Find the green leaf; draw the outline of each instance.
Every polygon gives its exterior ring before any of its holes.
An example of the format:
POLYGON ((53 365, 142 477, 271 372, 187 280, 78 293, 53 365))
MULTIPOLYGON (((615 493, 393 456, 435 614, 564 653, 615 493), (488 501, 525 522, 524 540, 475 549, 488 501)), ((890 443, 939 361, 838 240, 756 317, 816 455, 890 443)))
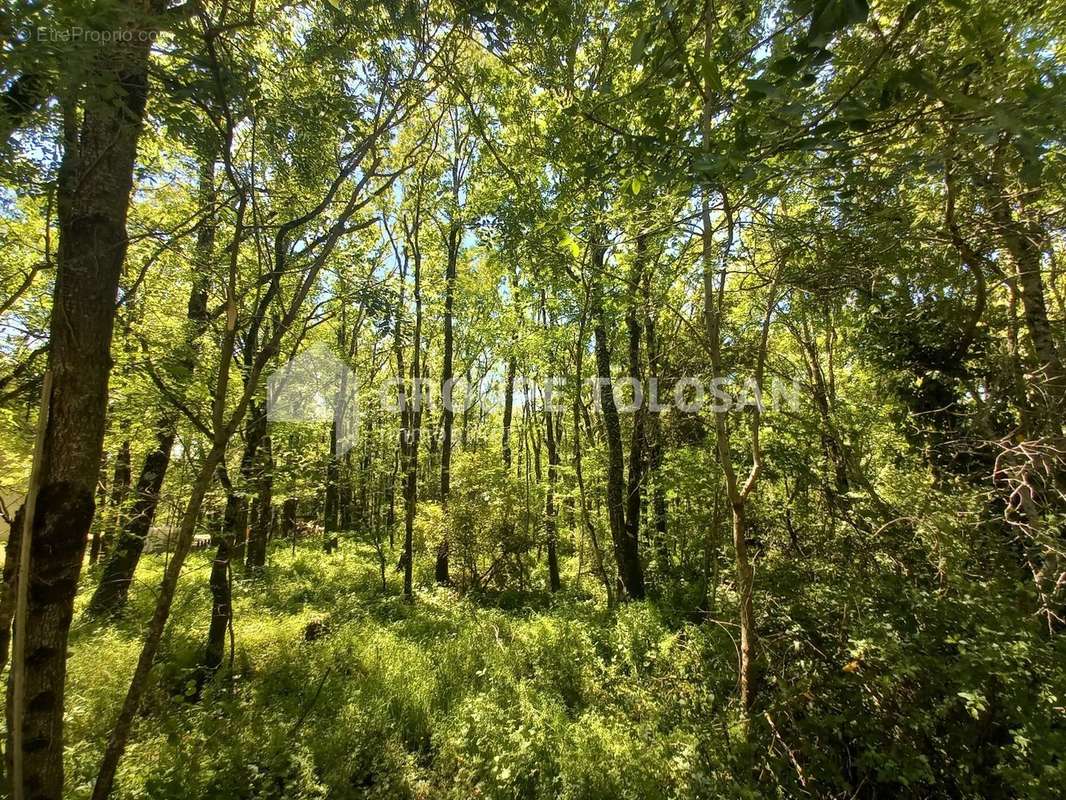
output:
POLYGON ((795 55, 789 55, 778 59, 771 64, 770 71, 776 74, 788 76, 794 75, 800 70, 802 63, 795 55))
POLYGON ((869 6, 866 0, 830 0, 818 4, 808 32, 808 39, 820 35, 830 35, 851 25, 863 22, 868 18, 869 6))
POLYGON ((700 64, 700 73, 705 85, 709 85, 712 90, 716 92, 722 92, 723 86, 717 65, 713 62, 709 53, 705 53, 701 59, 700 64))
POLYGON ((724 160, 721 155, 713 153, 705 153, 696 158, 693 165, 695 171, 700 177, 707 178, 714 178, 719 176, 722 170, 724 160))
POLYGON ((630 57, 630 63, 634 66, 642 62, 646 45, 647 33, 647 29, 642 26, 634 40, 631 48, 630 57))
POLYGON ((581 249, 579 244, 572 233, 567 233, 559 243, 559 249, 565 252, 569 252, 574 259, 580 258, 581 249))
POLYGON ((902 74, 903 80, 922 92, 933 97, 937 96, 937 91, 934 85, 919 67, 915 66, 902 74))
POLYGON ((748 90, 748 98, 754 100, 759 100, 769 96, 778 96, 780 92, 778 88, 769 81, 762 78, 751 78, 745 80, 745 85, 748 90))

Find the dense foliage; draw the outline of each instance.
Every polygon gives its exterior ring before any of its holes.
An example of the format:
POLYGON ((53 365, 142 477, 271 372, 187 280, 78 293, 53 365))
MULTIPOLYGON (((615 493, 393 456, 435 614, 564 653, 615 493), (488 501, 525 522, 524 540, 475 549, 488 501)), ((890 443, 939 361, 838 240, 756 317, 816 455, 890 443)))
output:
POLYGON ((25 798, 361 798, 1061 797, 1066 783, 1066 248, 1063 135, 1066 130, 1066 6, 996 0, 473 1, 387 0, 348 6, 314 0, 109 0, 100 4, 12 2, 0 16, 0 502, 9 533, 0 604, 0 647, 8 680, 5 776, 25 798))

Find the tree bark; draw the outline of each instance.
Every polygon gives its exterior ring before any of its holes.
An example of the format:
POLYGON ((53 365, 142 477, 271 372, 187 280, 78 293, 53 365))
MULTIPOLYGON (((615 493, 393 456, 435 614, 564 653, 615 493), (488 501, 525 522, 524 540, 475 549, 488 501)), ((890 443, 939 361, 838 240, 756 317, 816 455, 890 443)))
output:
POLYGON ((1064 412, 1066 408, 1066 376, 1048 316, 1041 265, 1045 233, 1039 223, 1025 217, 1026 210, 1023 205, 1020 217, 1012 211, 1004 174, 1005 142, 1001 142, 995 153, 992 177, 987 184, 990 207, 1000 240, 1010 256, 1015 269, 1025 325, 1038 363, 1038 372, 1043 385, 1034 388, 1033 394, 1042 399, 1036 403, 1043 411, 1041 423, 1044 429, 1054 433, 1062 433, 1064 412))
POLYGON ((226 503, 221 529, 215 533, 216 556, 212 561, 209 583, 212 599, 212 608, 208 634, 202 663, 197 675, 198 689, 202 689, 204 684, 221 666, 224 658, 227 634, 232 623, 232 579, 231 568, 233 547, 241 521, 242 511, 240 498, 236 495, 226 472, 224 462, 217 467, 219 481, 226 490, 226 503))
POLYGON ((340 473, 340 481, 338 489, 338 495, 340 530, 345 531, 351 531, 353 527, 354 516, 353 477, 351 454, 350 450, 345 452, 342 458, 340 473))
POLYGON ((502 426, 502 458, 506 470, 510 471, 512 463, 512 452, 510 442, 511 427, 513 412, 513 398, 516 368, 516 362, 513 354, 508 361, 505 384, 504 404, 502 426))
POLYGON ((265 413, 262 417, 263 435, 257 453, 259 462, 255 478, 257 490, 255 501, 255 513, 254 522, 249 531, 247 553, 246 568, 252 573, 262 573, 266 565, 267 548, 273 515, 272 503, 273 471, 272 443, 270 435, 265 433, 266 427, 265 413))
MULTIPOLYGON (((600 404, 608 448, 607 499, 608 513, 618 570, 618 593, 621 600, 642 599, 645 593, 643 573, 639 557, 637 538, 630 535, 626 517, 626 492, 620 419, 615 402, 611 374, 609 344, 606 329, 606 319, 600 287, 594 286, 592 296, 592 307, 600 404)), ((602 281, 604 276, 605 247, 597 240, 592 244, 593 281, 602 281)))
POLYGON ((404 553, 404 596, 409 601, 413 599, 413 530, 417 507, 417 481, 419 446, 421 427, 422 391, 419 379, 421 372, 421 339, 422 317, 421 282, 421 254, 416 240, 414 247, 414 283, 415 321, 412 339, 412 361, 411 368, 412 388, 408 396, 408 424, 406 439, 405 520, 404 553))
POLYGON ((20 506, 10 525, 8 540, 6 544, 3 577, 2 595, 0 595, 0 672, 6 666, 11 644, 11 626, 15 611, 16 603, 17 579, 22 533, 24 525, 24 509, 20 506))
MULTIPOLYGON (((136 484, 133 507, 123 518, 110 554, 105 562, 100 579, 89 605, 89 613, 96 615, 114 614, 126 605, 130 586, 156 513, 177 432, 178 416, 174 410, 166 409, 160 413, 155 424, 156 444, 146 457, 136 484)), ((201 158, 198 192, 198 203, 207 211, 197 235, 195 261, 192 267, 192 282, 187 308, 187 318, 182 338, 172 365, 164 365, 172 378, 170 390, 183 399, 195 369, 199 343, 209 321, 207 303, 216 228, 213 207, 216 199, 213 154, 201 158)), ((128 484, 128 445, 126 452, 128 484)))
MULTIPOLYGON (((91 532, 89 561, 90 565, 95 565, 100 559, 103 554, 104 537, 101 529, 103 521, 99 514, 95 514, 91 532)), ((106 451, 102 454, 101 461, 100 476, 97 487, 97 508, 103 508, 106 504, 108 493, 106 474, 108 455, 106 451)))
POLYGON ((626 489, 626 505, 625 514, 627 545, 636 553, 640 553, 638 547, 642 505, 644 465, 646 402, 641 364, 640 340, 642 327, 639 312, 638 293, 646 256, 646 237, 642 234, 637 237, 636 247, 629 287, 629 301, 626 317, 626 325, 628 337, 628 355, 629 377, 635 391, 640 393, 640 397, 634 396, 633 403, 638 406, 634 409, 629 456, 629 471, 626 489))
POLYGON ((579 495, 581 525, 588 534, 593 548, 596 571, 603 584, 609 608, 614 607, 614 594, 611 582, 606 569, 595 526, 589 513, 589 508, 583 473, 583 456, 581 440, 582 413, 583 407, 580 388, 584 380, 583 357, 586 345, 585 335, 587 320, 587 309, 583 307, 575 349, 575 375, 578 388, 574 395, 573 412, 573 451, 575 474, 579 495))
MULTIPOLYGON (((132 478, 131 461, 131 444, 128 438, 123 438, 117 452, 107 507, 105 514, 100 515, 106 518, 101 521, 103 529, 100 538, 100 557, 106 558, 125 523, 125 505, 127 501, 132 478)), ((123 420, 121 424, 124 436, 128 436, 129 420, 123 420)))
POLYGON ((125 26, 133 34, 101 45, 95 61, 96 84, 106 90, 86 97, 79 130, 74 130, 74 113, 68 113, 58 192, 59 248, 50 337, 50 363, 55 383, 50 402, 50 422, 46 434, 27 580, 30 586, 26 638, 26 705, 18 719, 13 712, 9 690, 7 722, 9 743, 15 726, 20 724, 24 743, 22 791, 26 797, 58 800, 63 794, 63 713, 68 638, 74 599, 95 502, 94 495, 104 436, 111 345, 118 284, 127 248, 126 222, 137 148, 147 95, 147 68, 151 37, 141 35, 147 5, 139 2, 128 5, 125 26))
POLYGON ((324 549, 327 554, 333 552, 339 521, 339 492, 340 468, 337 451, 338 423, 335 417, 331 425, 329 452, 326 470, 326 477, 324 497, 324 518, 323 522, 324 538, 324 549))
POLYGON ((557 511, 555 501, 555 488, 560 461, 557 446, 553 415, 551 410, 552 404, 545 398, 544 413, 548 462, 548 471, 545 498, 545 529, 550 591, 555 592, 560 589, 560 579, 557 549, 558 529, 557 511))
POLYGON ((404 222, 406 240, 400 269, 401 289, 397 304, 395 316, 394 347, 397 367, 401 427, 399 434, 399 461, 403 469, 404 527, 403 552, 400 565, 403 571, 403 595, 408 602, 413 601, 413 532, 417 501, 418 462, 422 404, 421 371, 421 340, 422 318, 421 281, 421 254, 418 244, 420 208, 417 208, 413 227, 404 222), (413 261, 415 318, 412 334, 412 359, 409 372, 405 367, 402 327, 404 299, 403 286, 406 279, 408 260, 413 261), (405 385, 404 380, 410 380, 410 386, 405 385))
POLYGON ((659 571, 663 577, 670 573, 671 565, 668 538, 668 519, 665 487, 662 473, 663 443, 661 412, 651 406, 651 400, 662 396, 664 391, 660 384, 662 373, 662 361, 651 303, 651 270, 645 270, 643 276, 644 328, 649 370, 647 409, 648 474, 652 481, 652 512, 655 527, 654 544, 659 571))
MULTIPOLYGON (((715 410, 715 438, 718 461, 725 480, 728 498, 732 509, 732 525, 740 622, 739 684, 742 707, 746 715, 754 697, 754 664, 757 639, 753 608, 753 573, 746 545, 746 503, 758 480, 761 470, 762 458, 759 440, 760 411, 757 406, 752 412, 751 435, 752 466, 744 483, 740 485, 733 465, 727 409, 715 410)), ((702 189, 701 208, 704 318, 707 350, 711 361, 713 379, 720 379, 724 374, 721 355, 723 302, 730 253, 734 237, 733 213, 725 192, 721 190, 727 225, 727 236, 723 248, 723 262, 716 286, 715 279, 718 266, 715 256, 714 237, 709 198, 712 187, 706 186, 702 189)), ((704 78, 701 129, 704 148, 709 151, 712 145, 714 91, 710 76, 704 78)), ((761 386, 773 300, 774 287, 771 287, 771 296, 763 322, 755 376, 756 383, 761 386)), ((707 5, 704 23, 705 47, 710 53, 713 42, 714 6, 707 5)))
POLYGON ((161 420, 156 433, 156 445, 146 458, 136 486, 134 503, 127 519, 121 527, 101 572, 100 580, 89 604, 89 613, 97 616, 115 613, 126 605, 130 586, 155 514, 161 487, 176 435, 174 418, 170 417, 161 420))
MULTIPOLYGON (((453 220, 448 233, 444 307, 443 358, 441 379, 442 415, 442 429, 440 488, 442 506, 446 507, 450 490, 450 478, 454 411, 452 405, 453 395, 452 386, 454 370, 454 346, 453 313, 456 270, 461 231, 459 224, 453 220)), ((449 538, 445 533, 438 548, 435 569, 435 579, 439 584, 450 583, 449 568, 449 538)))

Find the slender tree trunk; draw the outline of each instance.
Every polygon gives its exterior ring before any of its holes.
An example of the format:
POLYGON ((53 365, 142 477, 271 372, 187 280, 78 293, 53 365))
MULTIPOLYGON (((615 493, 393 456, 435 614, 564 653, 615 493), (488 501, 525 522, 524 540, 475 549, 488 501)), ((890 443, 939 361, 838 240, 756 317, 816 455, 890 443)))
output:
POLYGON ((249 408, 245 423, 245 444, 240 463, 240 482, 236 489, 240 501, 237 519, 238 526, 232 552, 233 560, 237 563, 247 565, 247 548, 254 517, 255 508, 250 498, 253 489, 257 484, 257 466, 259 449, 266 435, 267 428, 266 409, 262 404, 252 400, 249 404, 249 408))
POLYGON ((560 461, 557 447, 551 403, 545 398, 544 413, 546 443, 548 459, 548 471, 545 498, 545 520, 547 555, 550 591, 555 592, 560 589, 560 580, 557 548, 558 528, 557 511, 555 501, 555 489, 560 461))
POLYGON ((220 482, 226 490, 226 502, 222 526, 215 536, 216 555, 212 562, 209 583, 212 599, 212 607, 209 629, 201 668, 198 673, 198 684, 201 689, 205 681, 221 667, 225 655, 227 634, 232 623, 232 576, 231 569, 233 550, 242 516, 242 502, 235 493, 226 473, 224 464, 219 464, 218 471, 220 482))
POLYGON ((395 511, 396 485, 402 448, 398 445, 393 454, 392 468, 388 476, 384 489, 385 494, 386 514, 385 524, 388 530, 390 551, 395 548, 395 526, 396 522, 395 511))
POLYGON ((54 382, 40 474, 40 489, 33 524, 28 581, 30 587, 25 639, 27 660, 33 667, 26 671, 25 706, 17 716, 8 684, 7 742, 14 740, 14 726, 20 726, 25 749, 21 754, 24 797, 42 800, 58 800, 64 792, 63 743, 64 695, 68 641, 74 599, 95 504, 94 495, 102 451, 117 290, 127 247, 126 222, 138 140, 148 92, 147 71, 151 37, 145 35, 147 3, 126 4, 123 27, 131 33, 98 46, 92 85, 101 88, 85 98, 79 130, 74 128, 74 109, 68 109, 58 194, 59 245, 49 355, 54 382))
MULTIPOLYGON (((101 518, 102 514, 96 513, 91 530, 89 563, 94 566, 100 559, 103 553, 103 538, 101 529, 104 522, 101 518)), ((104 451, 101 460, 100 476, 97 487, 97 509, 105 508, 108 495, 106 473, 108 454, 104 451)))
MULTIPOLYGON (((257 453, 259 462, 256 477, 257 494, 255 500, 255 512, 254 522, 249 531, 246 566, 251 572, 260 573, 265 569, 267 548, 272 519, 273 460, 271 436, 264 433, 257 453)), ((265 415, 263 415, 263 424, 265 430, 265 415)))
POLYGON ((373 522, 376 527, 378 521, 374 515, 376 509, 371 507, 372 501, 369 493, 373 488, 371 483, 374 449, 374 444, 373 440, 374 430, 373 416, 368 416, 366 430, 363 439, 363 453, 360 462, 358 516, 358 522, 360 529, 366 529, 373 522))
MULTIPOLYGON (((99 582, 89 606, 89 612, 98 615, 113 614, 127 603, 128 590, 154 520, 177 432, 178 416, 173 410, 167 409, 160 413, 155 423, 156 441, 154 448, 147 455, 136 485, 133 508, 123 518, 112 550, 105 563, 99 582)), ((198 192, 200 207, 208 210, 197 235, 196 258, 192 271, 192 283, 187 308, 187 319, 181 341, 172 364, 163 364, 172 378, 170 390, 183 397, 194 372, 200 341, 209 321, 207 304, 216 228, 213 209, 216 200, 214 154, 201 158, 198 192)), ((126 452, 128 474, 128 448, 126 452)))
POLYGON ((175 419, 169 418, 161 421, 156 433, 156 445, 148 454, 138 480, 134 503, 125 522, 122 526, 101 572, 100 580, 89 604, 89 613, 96 615, 112 614, 126 605, 130 586, 154 517, 165 473, 175 438, 175 419))
POLYGON ((345 452, 342 458, 338 495, 340 526, 341 531, 351 531, 353 527, 354 508, 353 487, 353 474, 351 456, 351 450, 345 452))
MULTIPOLYGON (((626 492, 620 419, 615 401, 611 374, 610 355, 606 329, 606 319, 599 287, 593 287, 592 303, 599 396, 608 449, 607 496, 608 513, 618 570, 620 599, 643 599, 645 592, 643 573, 639 558, 637 539, 629 534, 626 517, 626 492)), ((598 241, 593 244, 593 281, 603 281, 605 250, 602 244, 598 241)))
POLYGON ((298 522, 298 508, 299 502, 297 497, 287 497, 282 504, 281 519, 281 535, 286 538, 294 538, 296 534, 298 522))
POLYGON ((1037 404, 1043 407, 1042 428, 1061 434, 1066 408, 1066 376, 1048 316, 1042 272, 1043 243, 1047 237, 1039 223, 1026 218, 1024 207, 1018 219, 1012 211, 1004 173, 1004 141, 996 150, 992 179, 988 183, 989 201, 998 234, 1013 263, 1015 270, 1025 325, 1038 363, 1037 370, 1042 384, 1032 393, 1043 400, 1037 404))
POLYGON ((596 571, 604 586, 609 608, 614 607, 614 594, 611 581, 607 573, 595 526, 589 513, 588 500, 583 473, 582 433, 581 429, 583 404, 581 396, 581 387, 584 379, 583 356, 586 343, 585 337, 587 318, 587 309, 583 308, 579 328, 575 350, 575 373, 577 388, 573 405, 573 448, 575 475, 579 495, 581 527, 588 533, 593 549, 596 571))
POLYGON ((655 548, 660 574, 665 577, 671 572, 671 562, 668 541, 668 516, 664 481, 662 473, 663 453, 663 442, 661 412, 651 406, 651 401, 664 395, 664 389, 660 386, 662 367, 654 316, 652 310, 650 284, 652 270, 645 270, 643 276, 644 327, 649 369, 647 412, 648 472, 653 482, 652 495, 652 510, 655 528, 655 548))
POLYGON ((404 595, 409 601, 413 599, 413 531, 417 508, 417 483, 419 447, 423 396, 419 378, 421 374, 421 339, 422 317, 421 282, 421 254, 416 242, 414 249, 414 282, 415 322, 412 340, 412 363, 411 367, 412 389, 408 397, 408 418, 405 496, 404 575, 404 595))
POLYGON ((502 451, 503 463, 507 471, 512 467, 512 453, 510 441, 511 427, 513 412, 513 397, 515 380, 516 364, 513 354, 509 359, 506 372, 502 432, 502 451))
POLYGON ((642 507, 646 408, 641 362, 640 341, 642 327, 639 314, 638 294, 646 257, 646 237, 642 234, 637 237, 636 250, 629 287, 629 304, 626 317, 626 324, 628 336, 628 361, 630 382, 639 395, 634 397, 634 409, 629 458, 629 471, 626 489, 626 502, 625 515, 627 546, 632 548, 634 554, 639 554, 638 545, 642 507))
MULTIPOLYGON (((459 225, 454 220, 449 230, 445 282, 442 380, 442 433, 440 487, 442 505, 446 508, 450 491, 450 478, 454 411, 452 406, 453 396, 452 386, 454 369, 454 347, 453 314, 455 281, 461 230, 459 225)), ((449 568, 449 537, 445 533, 439 546, 435 566, 435 578, 438 583, 445 584, 450 583, 449 568)))
POLYGON ((331 425, 329 453, 326 469, 326 478, 324 498, 324 518, 323 523, 324 535, 324 549, 326 553, 331 553, 335 549, 339 518, 339 470, 340 466, 337 451, 338 422, 335 417, 331 425))
MULTIPOLYGON (((201 682, 218 669, 224 650, 226 633, 232 623, 231 577, 233 563, 243 563, 248 532, 249 501, 229 479, 223 462, 217 469, 219 480, 226 490, 226 502, 223 525, 215 540, 216 551, 209 579, 212 601, 211 618, 200 677, 201 682)), ((251 405, 245 429, 245 447, 242 453, 240 468, 242 485, 247 486, 251 478, 255 457, 266 421, 264 415, 260 423, 260 409, 251 405)))
MULTIPOLYGON (((131 444, 128 438, 123 438, 117 452, 111 485, 109 502, 104 515, 107 519, 101 520, 104 529, 101 534, 100 556, 106 558, 111 550, 125 523, 125 505, 128 499, 132 476, 132 465, 131 444)), ((123 420, 121 426, 124 434, 128 435, 129 420, 123 420)))
POLYGON ((413 229, 404 222, 407 245, 405 246, 401 268, 401 290, 396 309, 394 345, 399 383, 399 404, 402 417, 399 444, 400 461, 403 467, 404 521, 404 540, 401 561, 403 572, 403 593, 407 601, 413 601, 413 531, 416 512, 419 445, 423 396, 421 381, 421 338, 422 316, 421 287, 421 254, 418 244, 419 221, 417 215, 413 229), (406 267, 409 257, 413 259, 415 316, 412 337, 412 360, 409 372, 405 369, 402 323, 404 299, 402 286, 406 278, 406 267), (410 387, 403 385, 404 378, 410 378, 410 387))
POLYGON ((18 566, 24 520, 24 510, 21 506, 13 518, 9 531, 9 537, 6 544, 3 577, 2 596, 0 596, 0 673, 6 665, 11 646, 11 623, 15 614, 18 566))
MULTIPOLYGON (((739 483, 732 461, 728 414, 726 409, 715 411, 715 437, 718 460, 724 476, 732 513, 740 630, 739 681, 742 708, 748 713, 754 697, 754 663, 757 638, 753 610, 753 572, 746 546, 746 502, 756 485, 761 471, 762 459, 759 439, 760 409, 751 410, 752 466, 742 487, 739 483)), ((717 287, 715 281, 717 266, 709 198, 711 187, 705 186, 702 193, 701 207, 704 317, 707 349, 710 355, 713 379, 721 378, 724 374, 721 355, 723 302, 727 271, 734 234, 733 213, 725 193, 721 192, 728 226, 726 241, 723 248, 723 263, 717 287)), ((709 150, 712 146, 714 88, 710 77, 705 75, 701 124, 704 149, 709 150)), ((773 286, 764 319, 755 375, 756 384, 761 385, 767 344, 768 331, 773 308, 773 286)), ((704 28, 706 49, 710 53, 713 41, 714 5, 708 5, 705 12, 704 28)))
MULTIPOLYGON (((549 575, 549 588, 553 593, 560 589, 560 581, 558 557, 558 514, 555 495, 560 459, 558 450, 561 437, 561 421, 557 427, 554 413, 555 399, 552 388, 548 387, 542 397, 548 467, 545 494, 545 526, 547 558, 549 575)), ((545 331, 549 331, 549 321, 546 291, 541 290, 541 305, 542 323, 545 331)))

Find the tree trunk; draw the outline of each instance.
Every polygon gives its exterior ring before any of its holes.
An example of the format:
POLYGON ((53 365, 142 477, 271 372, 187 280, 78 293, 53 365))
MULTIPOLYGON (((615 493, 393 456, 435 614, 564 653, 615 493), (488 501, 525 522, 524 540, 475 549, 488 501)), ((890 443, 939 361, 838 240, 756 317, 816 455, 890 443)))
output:
POLYGON ((342 461, 340 473, 340 480, 338 491, 340 530, 349 531, 353 530, 354 505, 352 478, 351 450, 345 452, 342 461))
POLYGON ((24 510, 21 506, 13 518, 9 531, 9 536, 5 550, 5 560, 3 570, 3 578, 2 595, 0 595, 0 672, 6 666, 11 643, 11 627, 16 605, 17 577, 22 534, 24 523, 24 510))
POLYGON ((129 5, 125 28, 132 33, 101 44, 94 65, 94 85, 104 90, 86 96, 79 130, 74 130, 74 111, 69 108, 58 194, 59 245, 50 337, 50 365, 55 380, 40 472, 41 482, 33 526, 28 581, 30 586, 26 632, 26 658, 33 668, 26 671, 25 707, 16 718, 9 685, 6 741, 13 742, 15 725, 22 726, 22 791, 26 797, 57 800, 63 795, 63 727, 66 662, 73 603, 94 508, 94 495, 102 450, 111 359, 110 351, 118 284, 127 248, 126 222, 139 134, 147 97, 147 69, 151 37, 144 34, 146 4, 138 2, 129 5))
POLYGON ((295 538, 297 530, 298 518, 298 498, 294 497, 290 497, 285 499, 282 504, 281 519, 281 536, 288 538, 295 538))
POLYGON ((403 571, 403 593, 407 601, 413 600, 413 529, 416 512, 418 463, 422 403, 421 374, 421 337, 422 315, 421 288, 421 255, 418 245, 419 220, 417 216, 412 230, 404 221, 407 241, 400 270, 401 278, 401 289, 396 308, 394 345, 399 383, 399 405, 402 417, 399 438, 399 460, 403 467, 404 525, 404 540, 400 566, 403 571), (404 300, 403 285, 406 279, 406 268, 409 256, 413 257, 415 316, 412 338, 412 360, 409 372, 405 369, 402 323, 404 300), (404 378, 410 378, 410 387, 403 385, 404 378))
MULTIPOLYGON (((126 605, 130 585, 155 516, 177 431, 178 418, 176 412, 167 410, 160 414, 155 424, 156 444, 146 457, 134 494, 134 505, 119 527, 114 546, 102 570, 100 581, 89 605, 90 613, 98 615, 113 614, 126 605)), ((214 156, 205 156, 201 161, 198 191, 200 206, 209 210, 198 232, 190 295, 187 306, 187 319, 182 341, 176 351, 176 357, 166 370, 172 376, 171 389, 183 397, 195 368, 199 342, 209 321, 207 302, 215 235, 213 207, 216 196, 214 184, 214 156)))
POLYGON ((247 566, 247 547, 254 515, 255 507, 250 498, 251 491, 257 484, 257 465, 259 449, 266 435, 267 427, 266 408, 261 404, 251 400, 245 426, 245 444, 240 463, 240 483, 235 489, 240 500, 237 521, 238 525, 232 553, 234 562, 247 566))
POLYGON ((583 307, 575 349, 575 376, 578 389, 575 393, 573 407, 573 453, 576 483, 578 488, 580 508, 580 518, 583 529, 588 533, 593 549, 596 571, 603 584, 609 608, 614 607, 614 595, 611 582, 607 573, 595 526, 589 513, 588 500, 584 481, 581 437, 582 415, 583 405, 580 388, 584 379, 583 358, 586 344, 585 335, 587 319, 587 310, 583 307))
POLYGON ((332 553, 335 545, 339 519, 339 493, 340 467, 337 451, 338 422, 334 417, 331 428, 329 452, 326 470, 326 477, 324 497, 324 518, 323 522, 324 536, 324 549, 326 553, 332 553))
MULTIPOLYGON (((445 281, 442 381, 442 431, 440 489, 442 506, 446 507, 450 490, 450 479, 454 410, 452 406, 453 396, 452 385, 454 369, 454 347, 453 314, 455 279, 461 230, 459 225, 453 221, 448 234, 448 248, 445 281)), ((439 544, 435 567, 435 579, 439 584, 450 583, 449 568, 449 539, 446 533, 439 544)))
MULTIPOLYGON (((639 558, 637 539, 631 535, 627 525, 623 449, 619 416, 614 397, 605 314, 599 287, 593 287, 592 304, 599 396, 608 449, 607 494, 608 513, 618 570, 618 591, 620 599, 643 599, 645 592, 643 573, 639 558)), ((593 244, 593 281, 601 281, 604 277, 605 249, 599 241, 593 244)))
POLYGON ((754 694, 753 671, 754 648, 756 644, 753 602, 754 575, 747 552, 745 505, 744 500, 732 503, 732 530, 737 572, 737 590, 739 598, 740 644, 740 668, 739 672, 740 692, 742 706, 746 709, 750 708, 754 694))
MULTIPOLYGON (((272 519, 273 462, 271 437, 265 434, 258 449, 258 458, 259 462, 256 477, 257 494, 255 500, 255 513, 254 522, 249 531, 247 552, 246 567, 250 572, 261 573, 265 568, 268 542, 272 519)), ((263 415, 263 426, 265 431, 265 415, 263 415)))
MULTIPOLYGON (((125 523, 125 504, 127 500, 132 479, 131 460, 131 444, 128 438, 123 439, 117 451, 108 505, 101 521, 103 528, 101 535, 99 556, 106 559, 125 523)), ((128 435, 129 420, 123 420, 122 425, 124 433, 128 435)))
MULTIPOLYGON (((733 517, 733 539, 735 559, 741 640, 738 669, 741 703, 745 713, 750 709, 755 692, 753 674, 756 643, 756 635, 753 608, 753 570, 747 555, 745 512, 747 499, 755 487, 761 470, 761 452, 759 442, 760 411, 757 406, 752 412, 752 466, 744 485, 740 487, 732 461, 728 415, 728 409, 715 410, 715 438, 718 460, 724 476, 733 517)), ((724 190, 720 190, 727 222, 727 236, 723 248, 723 266, 718 274, 709 197, 712 187, 706 185, 702 190, 701 207, 704 318, 707 350, 711 361, 713 379, 721 378, 724 374, 721 357, 723 302, 729 259, 734 233, 733 213, 724 190), (720 282, 714 284, 716 273, 720 282)), ((704 77, 701 129, 704 148, 709 151, 712 145, 714 91, 710 76, 704 77)), ((771 287, 771 297, 764 320, 755 376, 756 383, 761 385, 767 345, 768 329, 773 308, 771 287)), ((709 53, 713 44, 714 6, 708 5, 705 10, 704 31, 706 48, 709 53)))
MULTIPOLYGON (((103 553, 103 538, 101 529, 103 521, 100 514, 95 514, 91 532, 89 563, 94 566, 100 559, 103 553)), ((106 473, 108 454, 104 452, 101 459, 100 475, 97 486, 97 509, 104 509, 108 495, 106 473)))
POLYGON ((388 530, 390 550, 395 547, 395 528, 396 518, 395 514, 396 486, 402 447, 398 445, 394 453, 392 468, 387 478, 384 489, 385 495, 386 515, 385 524, 388 530))
POLYGON ((1043 249, 1046 234, 1038 222, 1026 218, 1024 206, 1018 219, 1012 211, 1004 174, 1003 142, 996 150, 992 179, 987 184, 990 206, 998 234, 1014 265, 1026 328, 1038 362, 1038 372, 1043 385, 1034 388, 1033 394, 1040 399, 1036 403, 1044 409, 1042 424, 1045 430, 1055 433, 1062 433, 1063 413, 1066 408, 1066 374, 1048 317, 1041 265, 1043 249))
POLYGON ((636 406, 633 415, 629 460, 629 472, 626 490, 626 504, 625 515, 627 546, 632 548, 634 555, 639 553, 638 545, 642 507, 645 431, 646 400, 643 396, 643 385, 640 348, 641 326, 638 303, 638 288, 641 282, 646 254, 646 237, 642 234, 637 237, 636 248, 629 288, 629 302, 626 318, 628 341, 628 355, 629 377, 635 392, 641 395, 632 399, 636 406))
POLYGON ((213 537, 217 552, 212 562, 209 583, 212 599, 212 607, 209 629, 202 664, 197 677, 198 689, 218 670, 224 659, 227 634, 232 624, 232 577, 231 568, 234 544, 242 522, 242 502, 234 492, 226 473, 224 463, 218 466, 219 479, 226 491, 226 502, 222 527, 213 537))
POLYGON ((97 616, 113 614, 126 605, 130 586, 154 517, 165 473, 175 438, 175 420, 171 417, 160 420, 156 445, 146 458, 136 486, 134 504, 130 510, 128 519, 122 526, 101 572, 100 580, 89 604, 89 613, 97 616))
POLYGON ((512 464, 512 452, 510 444, 510 437, 513 412, 513 397, 515 380, 516 362, 514 356, 509 358, 506 374, 503 416, 502 445, 503 464, 509 472, 512 464))
POLYGON ((555 593, 560 587, 560 580, 557 548, 558 528, 557 511, 555 501, 555 488, 560 461, 557 446, 553 415, 551 410, 552 404, 545 398, 544 413, 548 462, 548 471, 545 498, 545 527, 550 590, 555 593))
POLYGON ((652 511, 655 527, 654 544, 659 571, 664 577, 672 570, 667 536, 668 530, 667 506, 664 481, 662 476, 663 442, 661 412, 651 406, 651 400, 660 398, 665 392, 660 385, 662 367, 654 316, 652 312, 650 284, 652 270, 645 270, 643 276, 644 327, 649 369, 647 412, 648 473, 653 483, 652 494, 652 511))
POLYGON ((415 324, 412 339, 412 363, 411 367, 412 389, 408 396, 408 425, 406 440, 405 521, 404 552, 404 596, 409 601, 413 599, 413 530, 417 507, 417 481, 419 446, 421 423, 422 393, 418 378, 421 374, 421 337, 422 315, 421 288, 421 255, 416 245, 414 255, 414 278, 415 324))

